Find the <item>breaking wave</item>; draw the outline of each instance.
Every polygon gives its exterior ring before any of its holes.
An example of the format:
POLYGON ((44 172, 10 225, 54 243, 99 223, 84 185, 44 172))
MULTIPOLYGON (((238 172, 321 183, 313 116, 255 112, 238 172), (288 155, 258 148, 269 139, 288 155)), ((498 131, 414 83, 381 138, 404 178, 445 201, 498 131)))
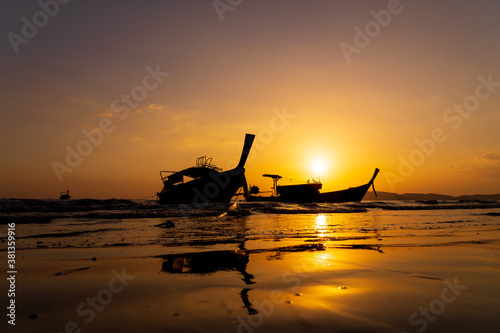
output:
MULTIPOLYGON (((92 199, 79 199, 66 201, 51 199, 0 199, 0 219, 4 222, 14 222, 19 224, 42 223, 50 223, 53 219, 64 218, 95 219, 157 218, 174 217, 189 217, 216 216, 226 213, 230 215, 269 214, 307 214, 330 213, 358 213, 373 210, 403 211, 408 210, 443 210, 466 209, 491 209, 500 208, 500 201, 486 201, 482 200, 460 201, 366 201, 359 203, 319 203, 295 204, 272 202, 248 202, 240 201, 229 209, 230 204, 218 204, 212 203, 201 206, 189 205, 160 205, 156 200, 143 200, 109 199, 104 200, 92 199)), ((498 216, 499 212, 490 212, 489 216, 498 216)))
MULTIPOLYGON (((245 242, 266 244, 271 242, 314 243, 328 243, 332 246, 353 246, 378 250, 383 241, 386 246, 398 246, 399 239, 405 239, 404 244, 414 244, 424 246, 466 241, 477 240, 488 242, 500 228, 499 214, 500 201, 367 201, 359 203, 322 203, 294 204, 271 202, 239 202, 232 204, 210 204, 202 207, 183 205, 161 205, 153 200, 133 200, 111 199, 106 200, 86 199, 64 201, 54 200, 0 199, 0 222, 16 222, 16 236, 18 249, 58 248, 90 248, 159 245, 175 250, 185 247, 230 247, 245 242)), ((0 240, 0 251, 6 247, 6 240, 0 240)))

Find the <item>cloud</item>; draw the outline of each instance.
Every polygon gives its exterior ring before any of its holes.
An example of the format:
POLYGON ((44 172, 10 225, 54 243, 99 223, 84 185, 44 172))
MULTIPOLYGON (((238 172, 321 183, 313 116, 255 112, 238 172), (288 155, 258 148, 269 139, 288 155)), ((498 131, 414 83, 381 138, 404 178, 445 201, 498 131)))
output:
POLYGON ((488 160, 496 161, 500 161, 500 152, 489 152, 481 156, 480 157, 480 158, 488 160))
POLYGON ((149 105, 148 105, 146 109, 150 111, 154 111, 163 110, 165 107, 163 105, 157 104, 151 104, 149 105))
POLYGON ((98 115, 99 117, 104 118, 110 118, 115 116, 115 114, 110 112, 106 112, 108 113, 102 113, 98 115))
POLYGON ((154 104, 150 104, 142 109, 137 109, 136 112, 143 113, 141 112, 148 111, 160 111, 165 109, 165 106, 160 104, 156 104, 152 103, 154 104))
POLYGON ((475 156, 471 158, 451 163, 447 167, 456 171, 468 173, 471 172, 482 177, 500 177, 500 147, 496 150, 492 151, 475 156))

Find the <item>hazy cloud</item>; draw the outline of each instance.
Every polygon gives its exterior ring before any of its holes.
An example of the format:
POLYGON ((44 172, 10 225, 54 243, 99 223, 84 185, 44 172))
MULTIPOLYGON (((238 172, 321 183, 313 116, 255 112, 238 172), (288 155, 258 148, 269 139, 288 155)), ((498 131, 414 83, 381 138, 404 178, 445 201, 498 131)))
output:
POLYGON ((500 152, 489 152, 481 156, 482 159, 490 160, 495 161, 500 161, 500 152))
POLYGON ((467 160, 463 160, 454 162, 449 164, 447 168, 453 169, 457 171, 468 172, 473 172, 481 176, 494 177, 500 176, 500 147, 499 149, 490 152, 475 156, 467 160))

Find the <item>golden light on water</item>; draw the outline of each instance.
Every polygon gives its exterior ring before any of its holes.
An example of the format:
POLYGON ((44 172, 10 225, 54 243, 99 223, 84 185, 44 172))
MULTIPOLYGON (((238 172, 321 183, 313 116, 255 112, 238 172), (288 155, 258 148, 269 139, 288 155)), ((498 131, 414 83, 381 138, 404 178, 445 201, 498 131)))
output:
POLYGON ((315 223, 316 231, 318 235, 319 238, 321 238, 325 236, 325 233, 327 229, 327 219, 326 214, 318 214, 315 218, 315 223))
POLYGON ((325 227, 327 224, 327 219, 326 214, 318 214, 315 218, 315 222, 317 227, 319 228, 321 227, 325 227))

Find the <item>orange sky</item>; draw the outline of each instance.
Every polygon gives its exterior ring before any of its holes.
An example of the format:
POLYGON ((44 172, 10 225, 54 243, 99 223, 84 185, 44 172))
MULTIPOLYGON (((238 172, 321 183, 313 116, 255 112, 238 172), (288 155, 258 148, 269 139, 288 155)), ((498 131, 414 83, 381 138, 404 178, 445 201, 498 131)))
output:
POLYGON ((498 61, 500 53, 500 2, 492 0, 470 1, 271 1, 255 0, 215 8, 213 1, 148 1, 72 2, 59 6, 57 13, 45 21, 39 3, 9 3, 2 13, 1 85, 0 146, 0 197, 53 198, 68 188, 74 198, 144 198, 161 190, 159 170, 178 170, 191 166, 200 155, 212 156, 219 167, 226 168, 239 157, 245 132, 257 134, 253 152, 246 166, 248 182, 266 190, 272 183, 262 173, 276 173, 288 178, 303 180, 321 177, 324 190, 335 190, 367 183, 376 167, 382 169, 375 183, 378 191, 456 194, 500 193, 500 66, 498 61), (312 160, 323 159, 328 167, 321 175, 311 169, 312 160), (40 19, 36 35, 27 38, 26 20, 32 22, 40 19), (67 161, 68 149, 83 152, 85 156, 67 161), (94 144, 83 133, 93 133, 94 144))

